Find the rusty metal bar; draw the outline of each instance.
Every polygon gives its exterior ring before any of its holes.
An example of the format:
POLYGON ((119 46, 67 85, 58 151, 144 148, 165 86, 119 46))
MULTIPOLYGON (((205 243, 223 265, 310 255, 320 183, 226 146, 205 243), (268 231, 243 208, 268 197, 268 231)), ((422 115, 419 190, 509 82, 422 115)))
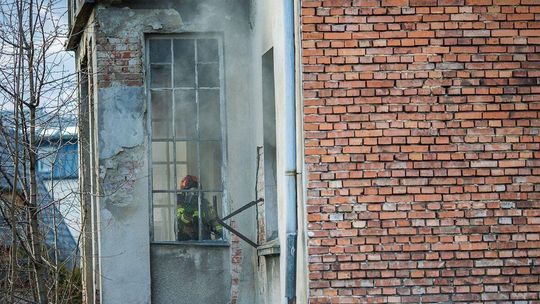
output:
MULTIPOLYGON (((229 219, 234 216, 254 206, 258 203, 263 201, 265 200, 261 198, 257 200, 250 202, 226 216, 222 219, 217 216, 216 215, 216 220, 225 228, 242 239, 243 240, 252 246, 252 247, 257 248, 259 245, 251 240, 246 236, 226 223, 225 224, 225 220, 229 219)), ((214 210, 218 211, 217 204, 217 200, 215 196, 213 199, 213 204, 214 210)))

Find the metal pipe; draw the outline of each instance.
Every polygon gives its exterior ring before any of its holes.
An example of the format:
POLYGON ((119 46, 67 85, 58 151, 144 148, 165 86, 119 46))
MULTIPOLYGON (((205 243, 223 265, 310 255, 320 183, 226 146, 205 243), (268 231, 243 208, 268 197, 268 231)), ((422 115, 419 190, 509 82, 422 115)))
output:
POLYGON ((294 303, 296 294, 296 250, 297 228, 297 191, 296 187, 297 167, 296 142, 296 93, 295 70, 295 36, 294 0, 283 0, 284 36, 284 49, 285 71, 284 75, 285 95, 285 105, 284 109, 285 123, 284 127, 285 133, 285 175, 286 187, 285 200, 284 205, 286 209, 286 240, 287 248, 284 256, 286 264, 286 295, 288 303, 294 303))

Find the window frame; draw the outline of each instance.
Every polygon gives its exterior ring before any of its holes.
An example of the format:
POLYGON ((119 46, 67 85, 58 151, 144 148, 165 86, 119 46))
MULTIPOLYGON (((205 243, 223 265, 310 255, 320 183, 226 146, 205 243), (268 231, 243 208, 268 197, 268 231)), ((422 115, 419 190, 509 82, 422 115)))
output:
POLYGON ((278 173, 277 168, 277 137, 278 139, 277 128, 276 91, 275 86, 276 82, 275 77, 275 50, 273 45, 261 55, 261 91, 262 95, 261 102, 263 122, 263 131, 264 185, 264 197, 265 239, 267 243, 275 240, 279 240, 279 228, 278 201, 277 178, 278 173), (273 135, 273 146, 266 140, 273 135), (272 128, 268 128, 267 118, 270 118, 272 128), (269 163, 270 159, 270 152, 273 152, 272 164, 269 163), (271 195, 273 195, 272 199, 269 199, 271 195), (269 188, 273 185, 274 189, 269 188), (270 113, 270 117, 266 116, 270 113))
POLYGON ((38 147, 38 154, 37 169, 38 173, 43 174, 55 174, 55 167, 57 163, 58 159, 58 149, 52 146, 46 145, 47 146, 38 147))
MULTIPOLYGON (((221 181, 222 185, 221 196, 221 207, 217 212, 221 217, 228 212, 228 195, 227 170, 228 164, 227 119, 226 96, 224 34, 223 33, 213 32, 185 32, 187 33, 169 34, 149 34, 145 36, 143 63, 147 112, 146 123, 147 140, 148 144, 147 150, 148 172, 149 214, 149 235, 151 244, 174 245, 229 246, 229 237, 228 232, 223 228, 222 239, 214 240, 162 241, 158 241, 154 240, 154 207, 153 196, 154 192, 153 185, 153 155, 152 140, 153 136, 152 121, 152 87, 151 80, 150 41, 155 40, 170 40, 172 48, 174 39, 216 39, 218 43, 218 52, 219 60, 218 64, 219 72, 220 123, 221 139, 221 181)), ((171 50, 171 87, 174 88, 174 55, 171 50)), ((175 131, 174 126, 170 128, 174 139, 176 130, 175 131)), ((200 150, 198 150, 198 157, 200 165, 200 150)), ((175 234, 177 232, 175 223, 175 234)), ((171 94, 174 96, 174 89, 171 94)), ((173 145, 176 146, 176 140, 173 145)), ((205 192, 199 190, 200 193, 205 192)))

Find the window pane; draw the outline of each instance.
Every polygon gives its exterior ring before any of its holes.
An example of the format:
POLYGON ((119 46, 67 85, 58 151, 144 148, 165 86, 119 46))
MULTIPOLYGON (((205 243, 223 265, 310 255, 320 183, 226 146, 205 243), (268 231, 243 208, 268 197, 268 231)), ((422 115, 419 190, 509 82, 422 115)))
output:
POLYGON ((198 66, 198 87, 220 87, 219 76, 219 69, 217 63, 207 64, 200 63, 198 66))
POLYGON ((149 44, 150 60, 149 68, 151 89, 152 157, 154 241, 183 241, 218 240, 223 238, 222 229, 216 219, 222 207, 222 134, 221 115, 220 66, 219 41, 215 39, 198 39, 152 39, 149 44))
POLYGON ((152 127, 153 139, 168 139, 172 137, 171 126, 172 128, 172 114, 171 116, 172 109, 171 90, 167 90, 165 91, 152 91, 151 94, 152 118, 152 127))
POLYGON ((150 63, 171 63, 171 40, 164 40, 160 39, 158 40, 150 40, 150 63))
POLYGON ((222 239, 223 235, 223 228, 219 223, 216 218, 221 216, 222 197, 222 193, 218 192, 202 192, 201 208, 202 220, 202 224, 201 228, 202 232, 202 240, 217 240, 222 239))
POLYGON ((201 39, 197 41, 197 47, 198 61, 201 62, 218 62, 219 57, 218 50, 218 43, 216 39, 201 39))
POLYGON ((152 180, 153 186, 153 190, 167 190, 171 191, 175 190, 174 175, 174 165, 170 164, 153 164, 152 172, 153 172, 152 180))
POLYGON ((154 193, 153 196, 153 203, 155 207, 174 207, 174 203, 172 199, 174 195, 173 193, 154 193))
POLYGON ((152 145, 152 158, 153 162, 172 162, 174 161, 173 156, 173 147, 172 142, 153 142, 152 145))
POLYGON ((45 173, 50 173, 56 160, 57 156, 57 152, 54 148, 48 147, 40 147, 38 153, 38 168, 40 172, 45 173))
POLYGON ((151 87, 154 88, 170 88, 171 86, 171 66, 167 64, 168 65, 163 65, 161 64, 157 65, 155 64, 151 66, 151 87))
POLYGON ((178 141, 176 144, 176 159, 177 165, 184 165, 177 167, 177 171, 180 175, 177 175, 177 181, 178 189, 183 190, 180 184, 183 178, 184 178, 188 175, 194 176, 199 179, 198 173, 199 175, 198 159, 197 142, 193 141, 178 141))
POLYGON ((221 169, 222 164, 221 141, 205 141, 200 143, 201 167, 201 189, 206 190, 221 190, 222 186, 221 169))
POLYGON ((192 139, 197 137, 197 109, 195 97, 195 90, 175 90, 175 121, 176 135, 177 139, 192 139))
POLYGON ((173 207, 159 208, 161 207, 155 207, 153 210, 153 223, 154 227, 153 234, 154 241, 175 241, 175 235, 174 231, 175 227, 175 208, 173 207))
POLYGON ((181 182, 186 176, 191 175, 195 175, 190 173, 188 170, 188 165, 183 163, 178 163, 176 164, 176 168, 177 184, 176 182, 177 188, 178 190, 182 190, 182 187, 181 182))
POLYGON ((171 125, 170 127, 170 122, 166 121, 154 121, 153 120, 152 125, 155 140, 156 139, 166 139, 170 138, 170 131, 171 125))
POLYGON ((195 87, 195 53, 194 40, 190 39, 178 39, 174 41, 174 63, 175 83, 174 81, 176 87, 195 87))
POLYGON ((181 241, 198 240, 199 215, 198 206, 199 192, 195 191, 189 191, 185 192, 181 192, 176 195, 177 203, 176 214, 178 229, 177 241, 181 241))
POLYGON ((275 98, 274 63, 274 53, 273 48, 262 56, 262 87, 263 115, 264 161, 264 200, 266 231, 266 236, 267 240, 272 240, 278 237, 277 191, 277 165, 276 142, 276 121, 275 98))
POLYGON ((199 102, 200 106, 199 111, 200 119, 199 123, 200 129, 200 139, 206 139, 217 140, 221 139, 220 107, 220 91, 216 89, 212 90, 206 89, 199 91, 199 102))

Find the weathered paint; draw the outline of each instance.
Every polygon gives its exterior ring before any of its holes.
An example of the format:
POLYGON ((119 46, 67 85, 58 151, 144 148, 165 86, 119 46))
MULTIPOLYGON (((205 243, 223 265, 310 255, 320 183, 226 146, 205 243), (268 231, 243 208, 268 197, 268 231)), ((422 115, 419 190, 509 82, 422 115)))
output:
MULTIPOLYGON (((98 208, 95 221, 99 233, 95 238, 99 279, 96 283, 102 303, 166 303, 183 300, 213 303, 237 303, 241 304, 262 303, 279 303, 284 299, 283 292, 279 256, 271 257, 268 264, 259 264, 256 249, 230 235, 230 247, 178 244, 171 245, 151 244, 149 238, 150 211, 148 158, 147 95, 145 84, 145 38, 149 35, 205 32, 222 33, 224 42, 227 162, 224 174, 227 184, 225 214, 255 199, 257 147, 263 144, 261 97, 258 92, 261 85, 261 56, 271 47, 282 48, 285 31, 281 31, 280 6, 272 1, 243 0, 218 2, 214 1, 158 1, 150 4, 146 1, 135 0, 128 3, 98 5, 91 18, 94 22, 82 36, 81 45, 94 41, 95 47, 86 51, 94 58, 96 115, 97 148, 99 156, 93 166, 98 169, 100 196, 95 198, 98 208), (255 285, 266 285, 267 291, 257 295, 255 285), (265 274, 259 277, 256 272, 265 274)), ((278 134, 284 133, 279 116, 284 114, 283 94, 284 80, 283 76, 284 52, 278 50, 275 56, 276 70, 276 112, 278 116, 278 134)), ((251 209, 234 218, 238 229, 252 240, 257 238, 257 227, 255 210, 251 209)), ((283 159, 285 143, 278 140, 278 171, 285 172, 283 159)), ((285 182, 280 178, 278 188, 285 182)), ((280 205, 282 215, 287 213, 280 205)))
MULTIPOLYGON (((237 297, 237 303, 253 303, 254 277, 254 249, 243 243, 238 242, 238 248, 220 248, 201 246, 191 247, 189 258, 174 258, 187 245, 150 245, 148 238, 149 209, 148 189, 148 170, 145 176, 137 176, 142 182, 138 187, 147 193, 133 198, 129 189, 136 181, 132 180, 130 168, 135 168, 142 162, 145 168, 147 160, 147 128, 141 125, 147 121, 145 102, 146 98, 144 87, 144 39, 147 34, 196 32, 224 32, 225 38, 227 137, 229 146, 235 153, 230 156, 225 174, 227 180, 231 180, 228 186, 229 210, 233 210, 254 199, 254 177, 237 179, 233 176, 244 176, 254 167, 255 149, 238 153, 236 147, 251 145, 253 134, 243 126, 252 124, 249 104, 251 89, 244 84, 249 81, 249 65, 239 61, 239 57, 249 62, 250 50, 242 47, 249 42, 249 24, 243 8, 233 4, 228 4, 219 9, 204 1, 191 6, 177 4, 173 8, 153 9, 144 8, 149 4, 135 4, 131 7, 98 6, 99 33, 98 57, 104 70, 99 97, 101 134, 100 141, 101 172, 105 188, 114 194, 109 197, 105 196, 101 208, 102 227, 108 226, 138 224, 142 231, 134 236, 133 245, 123 241, 130 237, 119 235, 109 229, 101 231, 101 257, 117 250, 129 251, 135 243, 138 248, 137 255, 122 253, 116 258, 102 259, 101 271, 104 276, 117 276, 107 262, 122 259, 126 263, 137 260, 146 265, 151 261, 151 270, 132 274, 132 279, 152 285, 152 303, 169 303, 173 299, 195 299, 211 303, 225 303, 237 297), (187 274, 199 284, 187 285, 180 279, 187 274), (123 109, 117 107, 126 102, 134 102, 123 109), (230 275, 237 271, 235 281, 230 275), (213 265, 213 269, 205 269, 206 265, 213 265), (219 17, 210 18, 219 12, 219 17), (175 290, 174 295, 166 290, 175 290), (186 273, 179 269, 190 269, 186 273), (127 57, 127 63, 121 60, 127 57)), ((106 304, 116 298, 107 291, 117 289, 117 295, 128 291, 116 283, 123 282, 117 278, 102 282, 102 299, 106 304)), ((251 211, 236 219, 239 228, 251 238, 255 236, 254 215, 251 211)), ((146 286, 129 292, 135 294, 128 298, 148 299, 151 290, 146 286)))
POLYGON ((112 86, 114 87, 100 88, 98 100, 102 101, 99 107, 99 120, 98 124, 100 129, 99 136, 99 142, 100 148, 99 155, 100 159, 106 160, 116 155, 126 148, 131 148, 143 145, 145 138, 145 133, 144 122, 146 107, 146 100, 143 87, 112 86))
POLYGON ((176 299, 176 303, 192 303, 193 298, 198 303, 227 303, 222 300, 230 297, 229 291, 231 275, 229 270, 221 266, 229 264, 229 247, 207 247, 203 250, 197 245, 186 245, 180 246, 168 245, 154 245, 151 249, 152 265, 152 303, 171 303, 172 299, 176 299))

